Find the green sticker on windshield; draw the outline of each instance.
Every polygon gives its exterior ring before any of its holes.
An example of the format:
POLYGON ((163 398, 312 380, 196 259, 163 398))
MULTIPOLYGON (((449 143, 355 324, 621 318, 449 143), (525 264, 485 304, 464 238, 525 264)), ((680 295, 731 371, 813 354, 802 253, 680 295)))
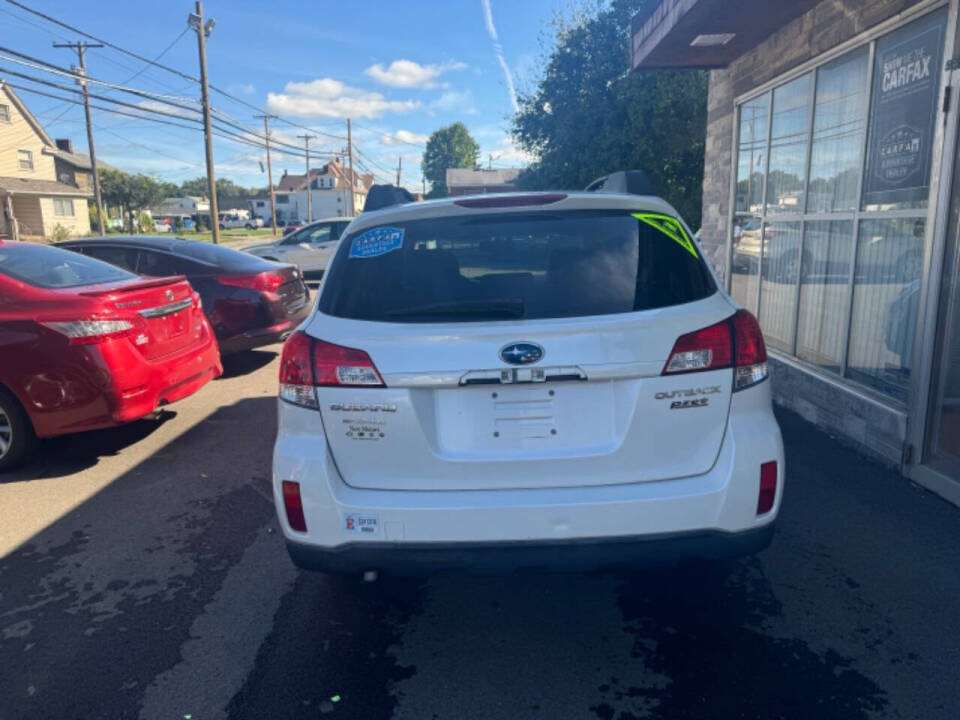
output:
POLYGON ((644 222, 658 230, 668 237, 675 241, 696 258, 698 254, 694 243, 687 234, 681 223, 676 218, 666 215, 655 213, 632 213, 633 217, 644 222))

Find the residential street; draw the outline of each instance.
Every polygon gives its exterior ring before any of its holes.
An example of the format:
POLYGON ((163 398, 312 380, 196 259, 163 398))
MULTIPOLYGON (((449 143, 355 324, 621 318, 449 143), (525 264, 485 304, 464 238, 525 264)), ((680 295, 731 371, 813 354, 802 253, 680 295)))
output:
POLYGON ((960 510, 847 451, 791 414, 781 414, 788 454, 788 492, 774 546, 758 557, 725 565, 631 574, 435 578, 427 581, 382 579, 374 583, 297 573, 285 556, 269 494, 270 450, 275 428, 275 353, 259 351, 228 360, 228 375, 156 419, 115 430, 63 438, 44 447, 45 459, 3 479, 0 496, 3 511, 0 613, 0 718, 190 718, 480 718, 957 718, 960 706, 955 670, 960 662, 960 510))

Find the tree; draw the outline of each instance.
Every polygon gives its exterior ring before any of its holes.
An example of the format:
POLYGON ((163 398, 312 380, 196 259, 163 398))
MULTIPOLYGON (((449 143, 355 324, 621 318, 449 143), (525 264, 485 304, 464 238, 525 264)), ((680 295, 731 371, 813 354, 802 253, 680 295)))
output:
POLYGON ((629 71, 630 20, 646 0, 613 0, 608 7, 593 15, 555 24, 555 43, 544 61, 544 72, 535 89, 519 96, 520 111, 514 118, 512 134, 518 145, 539 159, 518 180, 521 186, 534 189, 583 188, 596 178, 616 170, 645 169, 660 194, 673 204, 693 228, 700 223, 706 122, 707 74, 701 71, 629 71))
POLYGON ((101 187, 101 193, 105 204, 117 206, 121 208, 128 232, 133 232, 133 216, 135 212, 138 217, 140 212, 163 199, 164 195, 162 186, 154 179, 142 174, 133 175, 114 170, 100 170, 99 175, 101 187))
POLYGON ((434 131, 429 138, 423 155, 422 166, 425 178, 431 182, 431 189, 427 197, 445 197, 448 191, 446 184, 446 170, 450 168, 476 168, 480 150, 479 146, 462 122, 458 122, 434 131))
MULTIPOLYGON (((248 195, 255 194, 255 192, 236 184, 231 179, 221 178, 216 180, 216 186, 218 198, 223 198, 244 197, 248 195)), ((201 196, 205 197, 209 194, 207 177, 203 176, 190 180, 184 181, 180 187, 179 194, 183 196, 201 196)))

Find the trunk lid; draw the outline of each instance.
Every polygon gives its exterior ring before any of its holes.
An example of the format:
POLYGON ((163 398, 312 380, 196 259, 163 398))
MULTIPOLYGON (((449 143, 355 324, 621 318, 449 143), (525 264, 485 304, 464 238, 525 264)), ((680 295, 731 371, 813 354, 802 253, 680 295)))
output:
POLYGON ((202 310, 194 297, 195 293, 187 280, 181 276, 163 278, 155 278, 127 283, 101 287, 83 292, 85 296, 98 298, 109 310, 120 316, 137 317, 138 327, 129 339, 146 359, 154 360, 176 353, 202 341, 202 310))
POLYGON ((367 351, 383 378, 386 388, 318 387, 318 397, 329 446, 345 482, 359 488, 418 490, 565 487, 651 481, 702 474, 712 468, 722 443, 731 394, 732 371, 727 369, 671 376, 660 375, 678 336, 708 326, 732 315, 734 308, 719 294, 690 305, 627 315, 514 323, 468 323, 452 326, 373 324, 320 316, 313 319, 308 334, 367 351), (543 360, 531 366, 512 366, 500 359, 500 350, 517 342, 535 343, 544 349, 543 360), (527 370, 538 370, 536 379, 528 382, 527 370))

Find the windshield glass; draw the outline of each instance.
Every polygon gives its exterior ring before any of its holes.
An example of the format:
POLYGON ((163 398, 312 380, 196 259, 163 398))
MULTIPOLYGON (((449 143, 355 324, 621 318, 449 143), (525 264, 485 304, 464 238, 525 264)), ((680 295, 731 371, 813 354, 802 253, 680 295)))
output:
POLYGON ((62 249, 41 245, 22 244, 12 245, 0 245, 0 273, 36 287, 56 289, 117 282, 137 278, 138 276, 104 262, 62 249))
POLYGON ((702 299, 717 290, 694 244, 674 219, 668 232, 626 211, 571 211, 563 212, 513 213, 419 220, 366 229, 346 236, 330 269, 320 302, 320 312, 344 318, 394 322, 448 322, 522 318, 533 319, 614 314, 665 307, 702 299))

